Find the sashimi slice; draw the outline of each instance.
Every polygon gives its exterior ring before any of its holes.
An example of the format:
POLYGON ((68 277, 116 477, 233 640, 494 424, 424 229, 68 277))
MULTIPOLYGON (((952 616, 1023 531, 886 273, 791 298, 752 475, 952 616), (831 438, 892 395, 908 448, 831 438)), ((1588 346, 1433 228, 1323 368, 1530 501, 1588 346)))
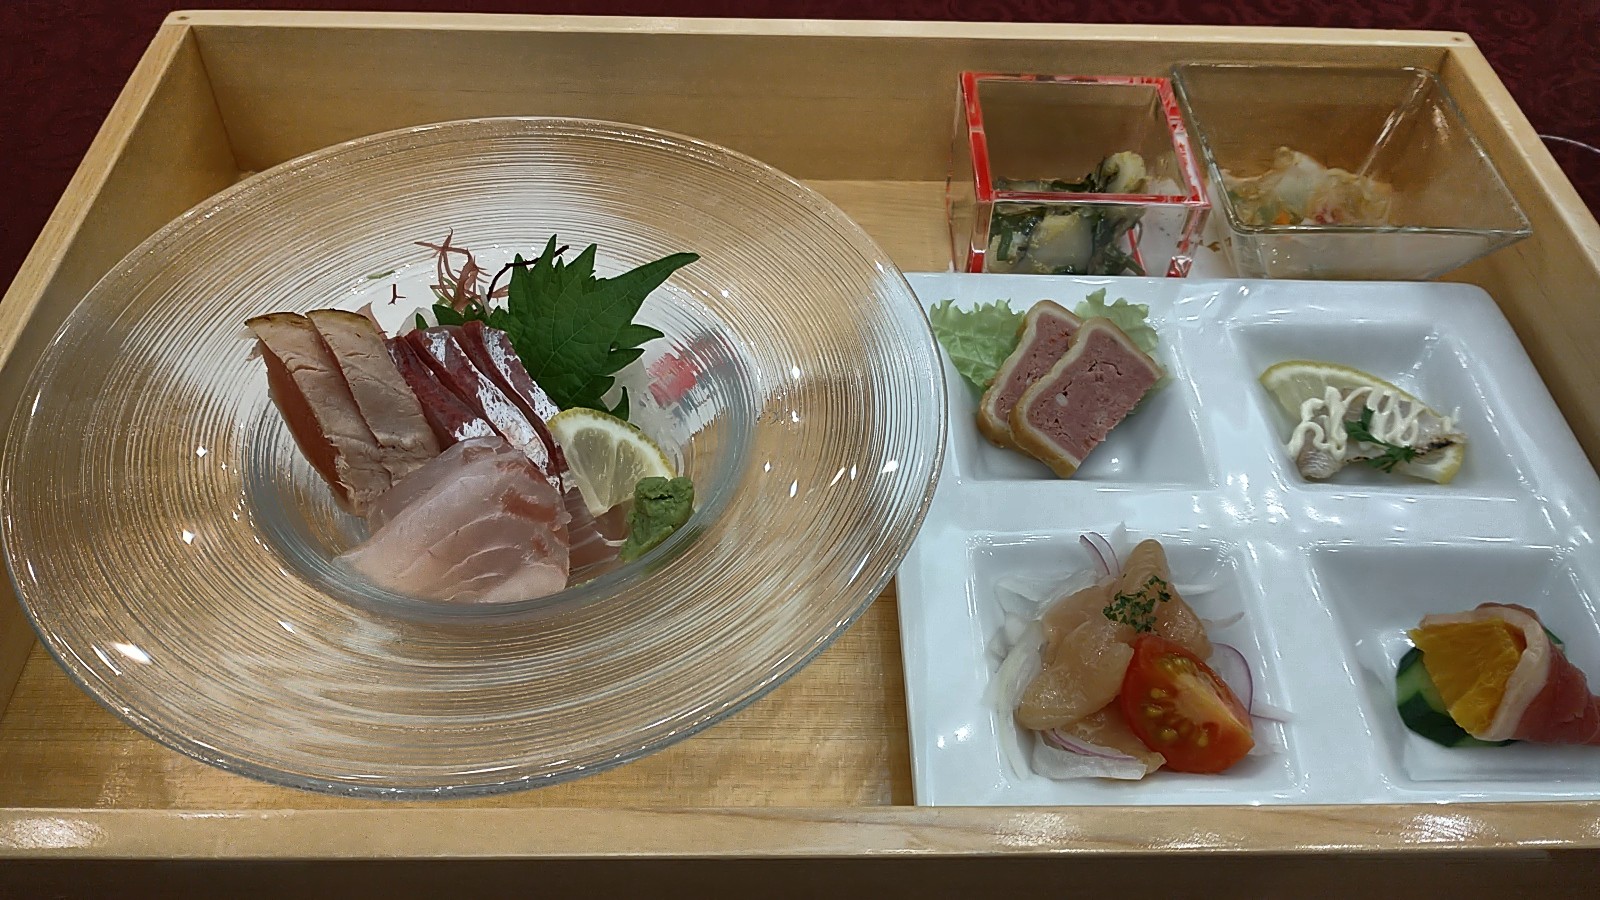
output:
POLYGON ((1117 581, 1107 578, 1097 584, 1087 587, 1054 601, 1046 610, 1041 620, 1047 645, 1052 645, 1088 621, 1104 618, 1103 611, 1112 598, 1117 581))
POLYGON ((983 394, 977 413, 977 428, 987 439, 999 446, 1012 448, 1016 446, 1009 421, 1011 411, 1024 391, 1041 377, 1068 349, 1082 322, 1077 316, 1052 301, 1042 299, 1028 310, 1019 329, 1017 346, 1002 363, 989 387, 983 394))
POLYGON ((1024 691, 1016 712, 1017 723, 1034 730, 1046 730, 1067 725, 1103 708, 1116 698, 1133 653, 1131 627, 1102 618, 1097 621, 1091 618, 1065 637, 1046 648, 1042 669, 1024 691))
MULTIPOLYGON (((1427 616, 1420 622, 1419 631, 1442 625, 1469 623, 1495 617, 1515 627, 1526 646, 1506 681, 1500 701, 1487 728, 1471 735, 1481 740, 1494 741, 1513 739, 1544 743, 1600 745, 1600 698, 1590 692, 1584 673, 1567 659, 1561 647, 1552 642, 1535 612, 1519 605, 1486 603, 1467 613, 1427 616)), ((1424 649, 1424 666, 1429 657, 1424 649)))
POLYGON ((358 313, 341 310, 323 309, 309 312, 307 316, 337 362, 362 417, 383 450, 382 462, 395 482, 440 453, 441 447, 425 417, 420 403, 388 354, 382 333, 369 318, 358 313))
POLYGON ((441 383, 412 344, 402 337, 388 340, 386 344, 390 357, 421 405, 425 417, 441 446, 447 447, 461 441, 498 435, 490 424, 441 383))
POLYGON ((535 427, 514 401, 474 364, 453 332, 447 326, 410 331, 405 337, 438 379, 514 447, 524 454, 544 472, 556 490, 561 491, 559 476, 553 474, 551 452, 535 427))
POLYGON ((627 535, 625 504, 620 504, 598 517, 593 516, 577 487, 568 488, 562 497, 569 517, 568 530, 570 545, 571 570, 575 571, 611 562, 618 557, 621 542, 627 535))
POLYGON ((505 332, 488 327, 480 320, 470 320, 456 330, 456 334, 468 356, 479 370, 486 374, 506 395, 516 402, 538 433, 550 454, 549 474, 564 475, 568 468, 562 449, 545 424, 560 411, 557 405, 527 372, 505 332))
POLYGON ((1165 757, 1152 750, 1131 730, 1118 704, 1112 703, 1106 707, 1075 722, 1056 729, 1061 734, 1079 741, 1121 752, 1143 763, 1147 775, 1165 765, 1165 757))
POLYGON ((344 509, 361 516, 371 501, 390 487, 393 478, 383 463, 384 450, 363 417, 333 354, 308 318, 294 313, 276 313, 247 319, 246 325, 259 340, 267 370, 269 393, 302 453, 329 485, 336 500, 344 509))
POLYGON ((411 476, 423 479, 422 485, 398 484, 404 504, 364 541, 339 559, 380 587, 424 599, 458 603, 504 602, 547 595, 565 588, 569 571, 566 513, 562 499, 535 464, 497 438, 459 443, 411 476), (453 476, 445 474, 451 465, 457 467, 453 476))
POLYGON ((506 459, 526 461, 524 457, 497 435, 471 438, 456 443, 397 483, 370 505, 366 516, 369 530, 375 532, 393 518, 424 496, 436 490, 445 489, 465 478, 486 472, 498 462, 506 459))
POLYGON ((1200 618, 1175 589, 1163 547, 1158 541, 1147 539, 1135 546, 1125 563, 1117 591, 1131 595, 1143 590, 1150 594, 1159 592, 1168 598, 1154 604, 1154 632, 1179 644, 1202 660, 1210 659, 1213 651, 1203 623, 1200 618))

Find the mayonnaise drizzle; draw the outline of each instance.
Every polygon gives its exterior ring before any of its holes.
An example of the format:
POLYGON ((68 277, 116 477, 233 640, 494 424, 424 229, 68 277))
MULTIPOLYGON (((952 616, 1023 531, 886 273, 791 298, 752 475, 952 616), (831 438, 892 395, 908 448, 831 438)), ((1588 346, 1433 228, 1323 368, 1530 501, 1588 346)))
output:
MULTIPOLYGON (((1417 446, 1421 432, 1420 418, 1428 410, 1425 406, 1389 389, 1375 391, 1371 386, 1361 386, 1343 395, 1336 387, 1326 386, 1323 398, 1308 398, 1300 407, 1300 422, 1293 431, 1286 449, 1298 461, 1307 445, 1325 455, 1335 464, 1342 464, 1350 453, 1349 438, 1345 425, 1350 408, 1373 410, 1369 431, 1376 439, 1391 444, 1410 447, 1417 446)), ((1438 428, 1429 430, 1446 435, 1456 429, 1451 417, 1441 416, 1438 428)))

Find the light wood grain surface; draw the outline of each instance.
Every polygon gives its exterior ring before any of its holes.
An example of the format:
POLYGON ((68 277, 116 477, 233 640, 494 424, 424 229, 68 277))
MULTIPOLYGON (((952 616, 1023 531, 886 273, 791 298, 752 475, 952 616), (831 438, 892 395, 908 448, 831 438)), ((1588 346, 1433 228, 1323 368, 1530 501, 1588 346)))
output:
MULTIPOLYGON (((785 806, 854 807, 912 803, 903 684, 894 600, 887 592, 837 643, 790 681, 729 720, 645 759, 582 780, 499 797, 449 802, 452 807, 700 807, 785 806)), ((132 730, 73 685, 44 650, 35 647, 0 730, 0 807, 47 807, 253 810, 399 808, 395 802, 346 799, 273 786, 227 773, 180 755, 132 730)))
MULTIPOLYGON (((724 142, 801 175, 860 222, 905 270, 943 270, 948 263, 943 180, 957 69, 1158 72, 1180 59, 1254 59, 1422 65, 1440 69, 1533 220, 1537 237, 1458 274, 1487 288, 1502 303, 1590 453, 1600 459, 1600 358, 1581 352, 1599 336, 1589 303, 1600 289, 1600 231, 1471 42, 1455 34, 1231 29, 209 12, 176 14, 153 43, 0 309, 0 356, 30 357, 87 287, 144 235, 240 175, 348 137, 423 121, 501 113, 559 113, 628 119, 724 142)), ((1412 807, 1006 810, 913 808, 895 603, 887 592, 838 643, 787 684, 725 723, 650 758, 579 782, 520 794, 420 808, 326 797, 272 787, 208 768, 138 735, 81 693, 30 640, 6 586, 0 599, 0 697, 21 672, 0 724, 0 854, 19 856, 219 857, 614 856, 1049 854, 1382 851, 1434 848, 1483 851, 1600 848, 1600 804, 1546 803, 1412 807)), ((14 366, 0 375, 0 401, 14 402, 21 379, 14 366)))

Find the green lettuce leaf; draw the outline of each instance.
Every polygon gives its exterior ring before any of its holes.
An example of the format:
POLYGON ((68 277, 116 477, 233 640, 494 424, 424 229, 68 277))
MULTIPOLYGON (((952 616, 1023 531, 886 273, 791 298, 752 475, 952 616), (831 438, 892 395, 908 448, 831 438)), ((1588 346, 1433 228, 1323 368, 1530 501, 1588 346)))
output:
POLYGON ((1016 346, 1017 332, 1025 313, 1012 310, 1006 300, 979 305, 969 311, 956 308, 952 299, 946 299, 930 309, 929 316, 935 334, 957 370, 967 381, 980 390, 986 389, 1002 364, 1016 346))
POLYGON ((1105 302, 1106 291, 1102 288, 1088 295, 1072 312, 1080 318, 1102 317, 1110 320, 1147 354, 1154 356, 1160 341, 1154 329, 1148 323, 1148 304, 1134 304, 1120 298, 1107 306, 1105 302))

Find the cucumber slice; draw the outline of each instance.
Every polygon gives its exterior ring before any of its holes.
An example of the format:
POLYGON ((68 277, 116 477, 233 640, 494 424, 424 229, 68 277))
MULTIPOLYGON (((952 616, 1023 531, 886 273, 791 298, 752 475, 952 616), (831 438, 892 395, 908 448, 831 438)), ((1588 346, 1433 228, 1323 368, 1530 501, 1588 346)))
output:
POLYGON ((1472 737, 1454 721, 1424 665, 1420 648, 1412 648, 1402 658, 1397 668, 1396 679, 1396 706, 1403 723, 1412 731, 1429 740, 1446 747, 1484 747, 1503 746, 1516 741, 1485 742, 1472 737))

